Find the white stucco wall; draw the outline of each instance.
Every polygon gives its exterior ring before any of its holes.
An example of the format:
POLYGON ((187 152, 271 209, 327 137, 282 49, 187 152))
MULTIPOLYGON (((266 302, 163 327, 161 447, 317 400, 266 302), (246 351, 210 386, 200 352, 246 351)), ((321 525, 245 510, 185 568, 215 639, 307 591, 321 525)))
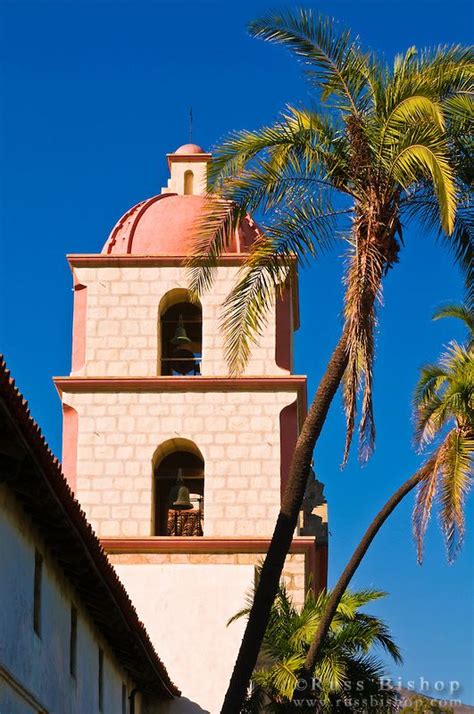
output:
MULTIPOLYGON (((186 289, 188 284, 186 270, 182 267, 129 267, 75 268, 77 282, 87 287, 86 340, 86 361, 84 366, 73 374, 88 376, 156 376, 159 372, 158 360, 159 354, 158 341, 159 337, 158 312, 161 298, 171 290, 178 288, 186 289)), ((220 307, 232 288, 238 271, 238 267, 221 267, 216 270, 214 287, 202 297, 203 334, 202 359, 202 375, 207 376, 228 376, 228 369, 224 357, 224 341, 219 316, 220 307)), ((249 375, 285 375, 290 372, 277 366, 275 358, 276 340, 275 308, 273 309, 268 325, 257 346, 253 348, 245 373, 249 375)))
MULTIPOLYGON (((226 628, 227 620, 245 605, 245 596, 253 584, 254 567, 250 565, 185 565, 175 564, 171 567, 167 565, 147 564, 125 565, 115 564, 116 570, 127 589, 157 649, 165 662, 172 680, 179 683, 185 698, 198 703, 203 710, 212 714, 219 712, 236 657, 245 626, 245 619, 239 620, 226 628)), ((186 701, 175 700, 169 707, 169 712, 185 711, 186 701)), ((191 711, 200 711, 192 707, 191 711)))
POLYGON ((53 714, 93 714, 98 712, 98 647, 104 650, 104 714, 120 714, 122 710, 122 684, 126 683, 128 692, 133 687, 106 644, 97 634, 88 615, 23 513, 6 487, 0 488, 0 708, 1 714, 20 714, 45 710, 53 714), (41 638, 33 630, 33 594, 35 546, 44 557, 42 587, 41 638), (77 673, 75 681, 69 671, 70 604, 76 605, 78 613, 77 648, 77 673), (10 673, 26 692, 30 692, 42 709, 29 704, 24 694, 16 691, 5 672, 10 673))

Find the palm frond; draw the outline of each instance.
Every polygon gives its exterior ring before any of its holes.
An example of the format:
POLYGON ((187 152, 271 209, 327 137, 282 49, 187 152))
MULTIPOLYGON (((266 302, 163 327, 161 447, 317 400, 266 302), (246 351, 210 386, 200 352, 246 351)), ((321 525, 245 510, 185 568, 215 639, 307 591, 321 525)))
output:
MULTIPOLYGON (((371 691, 377 672, 383 672, 383 666, 379 660, 368 653, 380 647, 396 661, 400 662, 400 652, 393 640, 387 627, 381 620, 360 611, 362 607, 385 596, 384 592, 372 589, 357 591, 346 590, 338 607, 334 626, 331 630, 325 643, 322 657, 318 661, 314 674, 320 681, 321 697, 327 707, 335 693, 342 697, 349 683, 363 682, 365 690, 371 691)), ((326 607, 331 592, 322 592, 316 596, 309 591, 301 608, 295 606, 285 586, 282 582, 271 610, 271 615, 262 646, 258 669, 254 673, 252 679, 255 686, 265 691, 273 705, 284 707, 292 698, 299 672, 303 664, 316 627, 326 607)), ((236 617, 244 616, 248 608, 243 608, 236 617)), ((249 593, 248 598, 252 598, 253 593, 249 593)))
POLYGON ((472 485, 472 463, 474 451, 474 436, 464 434, 459 430, 453 430, 447 437, 444 444, 443 457, 440 463, 440 518, 445 538, 449 562, 453 562, 463 543, 465 527, 464 518, 464 504, 466 496, 472 485))
POLYGON ((425 444, 430 442, 434 437, 436 433, 435 423, 433 418, 436 414, 441 404, 439 396, 439 392, 446 383, 448 376, 446 368, 442 365, 435 364, 433 365, 426 365, 421 369, 419 380, 415 389, 413 401, 416 415, 415 420, 415 427, 414 440, 417 447, 422 450, 425 444))
MULTIPOLYGON (((394 641, 386 624, 377 618, 366 614, 358 612, 355 621, 359 629, 361 645, 367 652, 374 643, 381 646, 391 657, 395 662, 400 663, 402 660, 400 650, 394 641)), ((353 641, 357 641, 356 637, 353 641)))
POLYGON ((346 290, 344 311, 346 327, 348 331, 348 362, 343 383, 343 394, 346 417, 346 439, 343 460, 343 466, 347 461, 355 426, 358 393, 362 390, 363 394, 361 416, 359 425, 360 447, 359 453, 361 461, 365 461, 371 454, 375 438, 375 427, 373 413, 372 391, 374 348, 374 332, 376 324, 376 303, 381 301, 381 284, 385 263, 378 245, 370 240, 352 246, 348 268, 345 279, 346 290))
POLYGON ((437 309, 433 316, 433 320, 436 320, 444 318, 455 318, 461 320, 465 325, 469 333, 469 338, 472 339, 474 332, 474 309, 462 304, 447 304, 437 309))
POLYGON ((381 714, 381 712, 391 712, 397 710, 397 693, 392 689, 383 689, 380 685, 382 679, 386 674, 386 670, 382 662, 373 655, 361 653, 347 660, 346 679, 347 685, 339 695, 339 699, 345 699, 350 711, 356 713, 362 711, 366 714, 381 714), (358 683, 354 688, 354 683, 358 683))
POLYGON ((464 207, 458 208, 453 232, 446 240, 447 245, 453 254, 464 275, 465 293, 465 298, 466 304, 470 309, 474 309, 474 217, 472 211, 472 205, 463 210, 464 207))
POLYGON ((357 112, 361 94, 367 86, 366 57, 361 53, 357 41, 352 38, 349 31, 338 31, 333 20, 314 14, 311 9, 300 8, 299 10, 280 13, 272 12, 260 19, 251 22, 249 26, 250 33, 255 37, 287 46, 304 63, 307 75, 315 85, 323 90, 323 100, 334 94, 342 100, 340 107, 357 112))
MULTIPOLYGON (((378 600, 387 596, 387 592, 369 588, 355 591, 351 590, 345 590, 338 607, 338 613, 340 613, 349 620, 354 619, 359 609, 372 602, 378 600)), ((318 607, 324 609, 329 598, 328 594, 324 593, 319 603, 318 607)))
POLYGON ((422 177, 428 176, 432 179, 439 206, 441 223, 444 230, 449 235, 453 232, 456 212, 456 191, 453 173, 445 150, 441 145, 438 149, 419 143, 404 147, 393 161, 390 173, 394 179, 406 188, 411 184, 415 183, 422 177))
POLYGON ((334 211, 325 197, 322 201, 309 199, 289 210, 282 210, 273 224, 265 228, 260 237, 251 247, 247 260, 239 272, 236 283, 224 302, 222 310, 222 325, 225 341, 225 354, 230 374, 237 375, 243 371, 251 353, 252 346, 257 344, 268 322, 269 316, 294 264, 303 264, 328 249, 337 238, 335 223, 337 216, 347 215, 348 210, 334 211))
POLYGON ((321 688, 321 696, 322 700, 328 702, 331 692, 341 691, 347 679, 347 657, 345 652, 336 648, 327 648, 324 655, 316 665, 314 673, 318 681, 321 688))
POLYGON ((409 82, 417 81, 418 85, 444 100, 466 91, 472 91, 474 71, 474 52, 472 46, 451 45, 453 46, 442 45, 432 49, 426 49, 419 53, 416 61, 412 66, 408 79, 409 82))
POLYGON ((347 139, 342 131, 336 127, 331 119, 313 110, 288 106, 273 126, 254 131, 234 132, 216 150, 210 174, 211 192, 236 203, 250 212, 258 209, 265 211, 278 203, 279 198, 286 202, 288 187, 295 185, 306 191, 321 188, 337 189, 343 192, 349 192, 346 156, 347 139))
POLYGON ((435 232, 451 252, 463 275, 465 287, 465 303, 471 310, 474 306, 474 214, 472 208, 472 199, 470 192, 466 193, 462 201, 458 203, 453 231, 449 236, 439 227, 439 209, 437 200, 430 190, 423 186, 404 201, 402 208, 409 219, 416 218, 420 220, 423 228, 435 232))
POLYGON ((443 103, 443 111, 447 119, 456 124, 456 129, 468 132, 472 129, 474 113, 474 99, 471 92, 459 93, 446 99, 443 103))
POLYGON ((211 288, 219 257, 231 244, 240 228, 242 221, 245 217, 245 212, 236 204, 214 197, 210 197, 204 204, 194 227, 195 236, 193 250, 186 260, 187 276, 189 290, 192 296, 198 297, 211 288))
POLYGON ((392 108, 382 127, 382 151, 384 141, 386 136, 393 141, 393 131, 396 135, 400 131, 405 129, 407 124, 412 124, 418 122, 430 121, 434 123, 437 128, 443 131, 445 127, 445 123, 443 113, 440 104, 434 101, 428 96, 413 94, 404 98, 392 108))
MULTIPOLYGON (((471 345, 464 346, 452 341, 440 358, 438 364, 424 367, 414 395, 415 418, 415 440, 422 449, 428 443, 436 440, 438 445, 424 467, 426 473, 418 489, 413 515, 413 529, 417 546, 418 562, 422 562, 424 537, 435 498, 439 493, 440 519, 445 538, 449 562, 453 561, 463 542, 464 530, 464 504, 466 495, 472 484, 472 462, 474 451, 474 352, 471 345)), ((460 317, 470 323, 472 316, 463 306, 451 305, 438 311, 435 317, 450 316, 460 317)))
POLYGON ((423 556, 423 549, 424 539, 429 520, 431 515, 433 502, 437 491, 440 466, 442 458, 442 449, 440 448, 429 458, 425 465, 425 475, 418 488, 416 496, 412 519, 413 527, 413 533, 417 548, 417 555, 418 563, 422 564, 423 556))
MULTIPOLYGON (((346 219, 351 216, 353 253, 346 273, 345 328, 349 334, 348 347, 349 364, 343 381, 347 431, 343 464, 347 460, 360 400, 359 457, 363 462, 373 451, 375 432, 372 398, 376 316, 384 274, 397 261, 402 216, 419 215, 447 241, 466 278, 467 304, 474 304, 474 236, 470 189, 474 172, 469 134, 472 121, 473 49, 454 46, 419 52, 413 47, 395 59, 393 69, 360 49, 358 39, 306 8, 292 12, 273 12, 250 25, 250 34, 286 47, 296 54, 316 90, 314 108, 286 107, 273 124, 253 131, 234 132, 216 149, 210 175, 211 196, 218 197, 210 218, 199 235, 189 265, 192 292, 197 295, 210 288, 221 253, 230 247, 249 211, 262 213, 262 229, 255 231, 256 241, 222 310, 226 356, 232 374, 242 373, 252 348, 268 325, 268 319, 293 264, 300 265, 316 258, 339 237, 348 235, 346 219)), ((425 403, 426 435, 438 432, 450 417, 448 403, 433 404, 431 416, 425 403)), ((436 393, 440 383, 426 384, 426 391, 436 393)))
POLYGON ((442 365, 437 363, 423 366, 420 371, 420 377, 416 386, 413 400, 415 407, 420 406, 430 400, 435 393, 442 387, 448 375, 446 368, 442 365))
POLYGON ((474 388, 474 367, 472 350, 452 341, 441 357, 437 365, 428 365, 422 368, 420 379, 414 393, 415 421, 415 442, 421 450, 438 435, 449 420, 454 418, 463 423, 471 418, 472 404, 472 396, 474 388))
POLYGON ((230 374, 236 376, 242 373, 249 358, 252 346, 257 344, 268 323, 268 318, 278 296, 279 287, 289 274, 291 265, 283 256, 276 268, 272 243, 265 238, 253 245, 252 252, 256 264, 247 266, 241 271, 237 283, 225 300, 222 310, 222 320, 225 344, 225 355, 230 374))
POLYGON ((304 654, 295 654, 280 661, 274 664, 271 671, 271 682, 274 688, 284 697, 291 701, 296 684, 298 680, 298 672, 301 668, 304 662, 304 654))
POLYGON ((213 160, 210 167, 208 179, 214 193, 219 194, 226 179, 238 175, 247 162, 260 153, 272 148, 279 147, 292 149, 298 141, 298 136, 293 127, 284 121, 277 121, 273 125, 260 128, 252 131, 248 130, 237 131, 230 134, 219 146, 213 154, 213 160))

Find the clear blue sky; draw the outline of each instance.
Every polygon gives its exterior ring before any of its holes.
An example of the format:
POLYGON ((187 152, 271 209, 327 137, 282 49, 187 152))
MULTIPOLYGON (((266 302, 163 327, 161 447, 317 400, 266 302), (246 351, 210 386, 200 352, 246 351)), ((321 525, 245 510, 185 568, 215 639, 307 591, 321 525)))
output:
MULTIPOLYGON (((0 263, 1 350, 55 453, 60 454, 61 426, 59 402, 50 377, 69 373, 72 296, 66 252, 99 252, 115 220, 135 202, 159 192, 168 174, 164 155, 188 140, 187 107, 194 107, 194 139, 208 149, 231 129, 254 128, 273 119, 285 103, 308 99, 308 92, 294 60, 284 50, 247 37, 245 23, 273 5, 260 0, 232 2, 42 1, 3 0, 0 4, 1 40, 1 204, 0 263)), ((410 399, 420 363, 436 358, 443 343, 462 334, 450 321, 430 322, 431 311, 443 301, 461 298, 461 281, 445 250, 415 227, 408 231, 400 263, 386 281, 385 306, 380 320, 375 381, 378 434, 376 455, 362 471, 353 459, 344 473, 339 470, 343 437, 342 409, 338 400, 334 405, 317 452, 317 474, 325 482, 330 511, 330 579, 334 581, 370 519, 397 485, 420 464, 411 447, 410 399)), ((391 596, 371 609, 387 619, 405 657, 404 665, 391 671, 405 680, 461 680, 464 701, 473 703, 473 505, 469 504, 467 544, 454 566, 448 567, 434 518, 430 528, 424 567, 417 566, 410 531, 411 498, 406 500, 380 534, 353 583, 388 590, 391 596)), ((367 46, 389 58, 406 47, 471 41, 473 12, 469 2, 387 1, 323 2, 316 6, 357 31, 367 46)), ((340 329, 341 291, 341 260, 337 252, 301 275, 302 326, 296 338, 296 372, 308 374, 311 396, 340 329)))

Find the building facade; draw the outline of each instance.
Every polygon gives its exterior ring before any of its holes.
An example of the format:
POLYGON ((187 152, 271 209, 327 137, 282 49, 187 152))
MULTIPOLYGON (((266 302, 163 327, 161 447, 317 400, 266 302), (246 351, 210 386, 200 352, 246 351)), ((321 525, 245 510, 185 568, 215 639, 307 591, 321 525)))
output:
POLYGON ((4 363, 0 361, 0 713, 7 714, 151 714, 185 711, 186 703, 179 698, 179 691, 171 681, 128 597, 62 475, 58 461, 52 456, 38 428, 31 418, 25 402, 12 381, 4 363))
MULTIPOLYGON (((219 711, 244 627, 243 621, 226 628, 226 621, 241 608, 272 535, 293 449, 306 408, 306 378, 292 374, 292 337, 298 325, 298 294, 295 274, 274 306, 267 326, 241 377, 228 377, 219 311, 259 230, 249 217, 242 222, 227 250, 218 261, 213 289, 202 295, 199 305, 190 299, 185 261, 206 205, 207 169, 211 156, 192 143, 167 156, 171 177, 161 193, 134 206, 118 221, 100 254, 68 256, 74 279, 74 313, 71 375, 54 380, 62 399, 64 419, 63 464, 67 478, 169 668, 172 678, 181 684, 184 694, 205 711, 219 711)), ((325 504, 320 491, 312 483, 302 520, 285 565, 285 579, 294 598, 300 603, 309 584, 317 590, 325 586, 327 554, 325 504)))

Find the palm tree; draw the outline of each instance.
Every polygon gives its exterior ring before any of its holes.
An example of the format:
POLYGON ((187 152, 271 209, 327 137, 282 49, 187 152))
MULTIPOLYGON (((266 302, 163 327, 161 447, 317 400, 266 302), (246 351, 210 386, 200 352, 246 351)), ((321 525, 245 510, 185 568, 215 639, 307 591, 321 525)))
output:
MULTIPOLYGON (((471 469, 474 446, 474 354, 473 339, 474 333, 471 329, 468 347, 453 341, 437 364, 424 366, 415 394, 416 416, 415 440, 419 449, 424 450, 428 444, 437 443, 435 451, 436 461, 428 476, 423 479, 418 491, 414 513, 414 532, 418 547, 418 560, 422 562, 422 545, 433 501, 439 493, 441 523, 445 538, 450 563, 462 546, 464 532, 464 500, 471 483, 471 469), (446 431, 448 423, 451 427, 446 431)), ((470 311, 470 320, 474 323, 474 312, 470 311)))
POLYGON ((469 211, 469 179, 472 174, 467 141, 472 113, 472 50, 456 46, 418 54, 414 48, 396 58, 392 69, 361 50, 349 32, 338 32, 331 20, 314 17, 310 10, 272 15, 251 24, 250 31, 255 36, 286 45, 300 58, 322 110, 289 107, 271 127, 232 134, 216 151, 211 176, 213 200, 190 260, 190 289, 198 294, 210 287, 219 255, 230 243, 236 227, 247 212, 260 212, 262 229, 223 308, 223 324, 230 373, 240 373, 273 308, 275 296, 291 278, 295 264, 304 264, 341 240, 347 247, 344 327, 310 407, 295 448, 280 511, 222 712, 238 712, 255 664, 300 511, 315 446, 333 398, 342 382, 347 420, 346 461, 355 427, 358 396, 361 390, 360 457, 366 460, 372 451, 375 435, 372 402, 373 333, 384 275, 396 264, 402 243, 402 225, 415 217, 439 233, 465 271, 472 297, 474 290, 474 223, 469 211))
POLYGON ((433 319, 436 320, 443 318, 455 318, 461 320, 464 324, 468 332, 467 348, 472 349, 474 345, 474 304, 469 305, 466 301, 466 304, 453 304, 445 305, 437 310, 433 315, 433 319))
POLYGON ((474 310, 464 306, 451 306, 435 313, 435 319, 444 316, 460 316, 469 328, 466 345, 459 345, 456 341, 452 341, 437 363, 423 366, 414 397, 415 425, 415 442, 421 452, 431 445, 431 452, 422 467, 398 489, 373 520, 359 544, 333 590, 310 647, 300 675, 309 682, 315 665, 323 655, 325 641, 341 598, 376 535, 388 517, 405 496, 418 486, 413 516, 413 528, 418 550, 418 559, 421 564, 424 535, 436 497, 439 504, 441 526, 444 534, 449 562, 453 561, 463 542, 464 530, 464 502, 472 483, 472 466, 474 454, 474 310))
MULTIPOLYGON (((373 601, 382 598, 386 593, 371 590, 352 592, 346 591, 341 599, 321 656, 312 674, 318 684, 318 695, 321 705, 321 711, 333 711, 336 706, 338 711, 353 712, 365 711, 381 712, 396 704, 397 697, 393 690, 381 689, 379 680, 386 674, 382 662, 370 652, 378 647, 389 654, 397 664, 401 662, 400 652, 390 635, 387 626, 377 618, 360 612, 360 608, 373 601)), ((277 593, 263 641, 259 664, 252 677, 253 688, 242 711, 249 713, 266 711, 276 713, 286 711, 298 682, 298 674, 331 593, 316 596, 310 590, 301 609, 296 608, 282 582, 277 593)), ((248 616, 252 601, 250 597, 249 606, 235 615, 228 624, 243 616, 248 616)))

